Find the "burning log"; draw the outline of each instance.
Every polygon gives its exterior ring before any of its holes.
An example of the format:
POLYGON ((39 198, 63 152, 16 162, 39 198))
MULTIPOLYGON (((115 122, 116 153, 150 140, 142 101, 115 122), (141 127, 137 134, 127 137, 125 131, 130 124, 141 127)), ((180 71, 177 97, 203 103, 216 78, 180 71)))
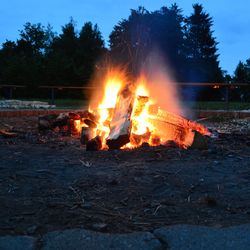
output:
POLYGON ((110 132, 108 137, 106 141, 107 146, 108 145, 109 149, 118 149, 129 142, 130 140, 130 135, 132 123, 131 120, 132 108, 133 110, 134 95, 130 89, 129 90, 129 86, 126 86, 125 88, 121 90, 118 94, 114 111, 112 119, 110 125, 110 132))
POLYGON ((130 142, 134 145, 140 145, 144 143, 144 142, 148 142, 150 138, 151 134, 149 130, 147 132, 141 135, 136 135, 138 134, 131 133, 130 140, 130 142))
POLYGON ((94 122, 97 122, 98 118, 95 114, 92 113, 87 110, 83 110, 85 111, 78 111, 77 114, 77 116, 78 114, 80 118, 78 119, 88 119, 94 122))
POLYGON ((93 121, 87 118, 83 120, 84 124, 85 124, 89 127, 92 128, 96 128, 97 126, 97 124, 93 121))
POLYGON ((86 145, 86 151, 96 151, 101 150, 102 146, 102 140, 100 136, 96 136, 96 137, 88 141, 86 145))
POLYGON ((159 108, 155 118, 158 120, 165 121, 166 121, 177 126, 193 130, 198 132, 204 135, 209 135, 211 134, 207 128, 200 124, 189 120, 185 118, 170 112, 163 110, 159 108))
POLYGON ((135 104, 136 106, 134 111, 133 114, 135 117, 140 115, 144 109, 147 102, 148 102, 149 98, 150 97, 144 96, 138 96, 136 100, 136 104, 135 104))
MULTIPOLYGON (((200 138, 210 134, 209 130, 202 125, 184 118, 180 116, 158 108, 157 109, 154 105, 149 108, 150 115, 149 116, 149 120, 154 126, 158 128, 157 130, 160 137, 162 141, 171 140, 175 141, 179 146, 183 148, 187 148, 193 145, 195 141, 200 140, 200 138)), ((204 142, 202 146, 204 148, 204 142)), ((194 146, 196 148, 200 146, 194 146)))
POLYGON ((82 117, 78 114, 73 112, 69 112, 69 118, 75 120, 80 120, 81 118, 82 117))

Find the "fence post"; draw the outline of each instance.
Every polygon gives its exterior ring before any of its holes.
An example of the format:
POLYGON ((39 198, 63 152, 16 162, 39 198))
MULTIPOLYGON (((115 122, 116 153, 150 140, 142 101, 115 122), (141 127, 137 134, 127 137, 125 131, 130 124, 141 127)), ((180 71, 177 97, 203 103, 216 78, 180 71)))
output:
POLYGON ((226 86, 225 99, 225 109, 228 110, 229 110, 229 87, 231 86, 226 86))
POLYGON ((51 105, 55 105, 55 92, 54 88, 51 88, 51 105))

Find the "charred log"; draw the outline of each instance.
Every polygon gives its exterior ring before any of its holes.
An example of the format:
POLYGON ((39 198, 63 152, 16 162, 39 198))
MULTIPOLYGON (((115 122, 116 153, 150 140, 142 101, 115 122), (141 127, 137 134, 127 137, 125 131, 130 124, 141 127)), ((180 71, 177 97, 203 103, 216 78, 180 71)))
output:
POLYGON ((133 145, 140 146, 142 143, 147 142, 149 141, 151 134, 149 130, 146 133, 139 135, 132 133, 131 132, 130 141, 133 145))
POLYGON ((88 141, 86 145, 86 151, 96 151, 101 150, 102 146, 102 140, 100 136, 96 136, 96 137, 88 141))
POLYGON ((98 121, 98 117, 94 114, 90 112, 87 110, 83 111, 78 111, 77 114, 78 114, 80 118, 88 119, 94 122, 97 122, 98 121))
POLYGON ((73 112, 69 112, 69 118, 75 120, 80 120, 81 118, 82 117, 78 114, 73 112))
POLYGON ((82 121, 89 127, 92 128, 96 128, 97 126, 97 124, 93 121, 87 118, 82 121))
POLYGON ((17 133, 6 131, 8 130, 0 129, 0 135, 5 138, 11 138, 19 136, 18 135, 17 133))
POLYGON ((193 133, 195 133, 192 145, 191 144, 191 149, 199 149, 203 150, 208 149, 207 137, 200 134, 200 133, 196 131, 193 133))
POLYGON ((39 130, 42 130, 53 129, 57 127, 62 128, 60 127, 67 126, 69 120, 69 116, 66 114, 62 113, 58 115, 54 114, 47 115, 41 116, 39 116, 38 121, 38 126, 39 130))
POLYGON ((90 139, 91 140, 94 136, 94 132, 92 128, 88 127, 82 127, 81 135, 80 137, 80 141, 82 145, 86 145, 90 139))

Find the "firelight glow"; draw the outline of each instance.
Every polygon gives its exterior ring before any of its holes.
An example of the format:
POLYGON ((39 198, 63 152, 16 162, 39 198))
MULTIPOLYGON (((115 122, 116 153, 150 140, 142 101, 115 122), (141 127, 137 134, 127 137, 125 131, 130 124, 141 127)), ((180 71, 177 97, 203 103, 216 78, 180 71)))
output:
MULTIPOLYGON (((176 114, 165 111, 158 106, 158 100, 159 100, 167 95, 161 94, 166 92, 170 95, 175 96, 175 91, 173 85, 171 85, 167 88, 168 85, 162 84, 156 84, 159 95, 158 94, 159 99, 157 100, 156 95, 152 99, 151 96, 152 83, 150 88, 150 81, 145 74, 141 74, 137 79, 134 79, 134 84, 128 84, 128 80, 124 71, 117 68, 112 68, 111 70, 107 70, 106 76, 104 78, 102 96, 99 96, 97 101, 95 100, 98 104, 96 109, 90 109, 89 111, 94 113, 98 118, 97 126, 94 130, 93 136, 100 136, 102 141, 102 147, 103 149, 107 148, 106 141, 111 131, 111 122, 117 124, 121 121, 113 121, 114 114, 118 112, 120 119, 131 121, 131 125, 126 129, 130 130, 126 132, 130 135, 130 142, 121 148, 133 148, 141 146, 143 143, 147 143, 152 146, 156 146, 169 141, 174 141, 181 147, 185 148, 192 143, 193 137, 193 133, 189 131, 190 137, 185 141, 183 142, 180 135, 175 133, 173 129, 171 131, 171 118, 176 124, 186 122, 187 130, 190 125, 202 134, 208 134, 208 132, 201 124, 191 123, 176 114), (120 104, 117 106, 120 95, 125 95, 124 98, 131 102, 132 109, 130 116, 120 104), (164 120, 166 117, 170 122, 167 124, 164 120), (128 86, 130 90, 124 92, 128 86), (127 94, 130 97, 127 99, 127 94)), ((171 105, 176 108, 173 110, 181 109, 178 98, 171 98, 171 105)), ((165 77, 161 76, 155 80, 160 79, 164 84, 165 77)))

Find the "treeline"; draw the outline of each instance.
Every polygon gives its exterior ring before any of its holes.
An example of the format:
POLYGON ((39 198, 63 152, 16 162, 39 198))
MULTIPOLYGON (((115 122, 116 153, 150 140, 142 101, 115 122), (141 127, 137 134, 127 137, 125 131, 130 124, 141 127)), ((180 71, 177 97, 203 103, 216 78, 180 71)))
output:
POLYGON ((3 43, 0 52, 0 78, 3 83, 32 85, 45 84, 58 84, 62 85, 69 84, 76 84, 80 85, 86 82, 90 77, 93 71, 95 62, 100 55, 105 51, 103 39, 97 25, 94 25, 89 22, 85 23, 79 32, 76 31, 76 27, 72 18, 69 23, 62 27, 62 33, 58 35, 52 30, 51 26, 45 27, 40 24, 36 24, 26 23, 23 30, 20 31, 20 37, 16 42, 10 41, 3 43))
MULTIPOLYGON (((105 47, 104 41, 98 26, 87 21, 78 32, 73 19, 63 26, 60 35, 56 34, 50 25, 44 27, 41 23, 36 24, 26 23, 20 32, 19 37, 16 41, 7 41, 3 43, 0 52, 0 84, 24 84, 33 89, 40 85, 68 85, 81 86, 88 83, 93 73, 97 67, 96 63, 104 56, 114 63, 126 67, 132 75, 138 73, 146 60, 149 52, 157 49, 168 63, 177 81, 188 82, 250 82, 249 59, 245 64, 240 62, 233 77, 229 75, 219 66, 217 42, 213 34, 213 21, 211 16, 204 10, 202 5, 198 4, 193 5, 193 11, 190 16, 185 17, 179 7, 175 4, 169 7, 163 7, 159 10, 151 12, 142 7, 132 10, 129 17, 120 21, 113 29, 109 38, 109 48, 105 47)), ((241 95, 240 91, 237 95, 241 95)))

